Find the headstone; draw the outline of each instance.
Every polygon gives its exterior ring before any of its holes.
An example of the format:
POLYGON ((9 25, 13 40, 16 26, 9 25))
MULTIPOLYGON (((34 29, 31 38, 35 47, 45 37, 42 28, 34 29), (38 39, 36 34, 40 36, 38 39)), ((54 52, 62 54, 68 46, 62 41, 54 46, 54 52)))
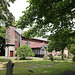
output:
POLYGON ((49 58, 52 62, 53 60, 53 55, 51 54, 50 53, 49 58))
POLYGON ((6 75, 13 75, 13 71, 14 63, 13 64, 11 60, 9 60, 9 62, 7 64, 6 75))

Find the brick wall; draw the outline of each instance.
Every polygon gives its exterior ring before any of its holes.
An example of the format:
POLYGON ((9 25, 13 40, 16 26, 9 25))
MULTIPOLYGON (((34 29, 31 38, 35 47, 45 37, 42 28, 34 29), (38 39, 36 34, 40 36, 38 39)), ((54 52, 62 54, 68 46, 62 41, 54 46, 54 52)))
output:
POLYGON ((20 48, 20 36, 15 30, 15 49, 16 51, 19 46, 20 48))
POLYGON ((15 44, 15 27, 14 26, 10 26, 6 28, 6 44, 15 44))

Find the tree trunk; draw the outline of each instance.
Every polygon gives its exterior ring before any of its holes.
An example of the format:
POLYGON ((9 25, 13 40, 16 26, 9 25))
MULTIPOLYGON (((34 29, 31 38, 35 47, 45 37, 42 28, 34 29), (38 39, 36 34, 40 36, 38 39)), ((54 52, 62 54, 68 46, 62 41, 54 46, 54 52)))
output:
POLYGON ((19 55, 17 55, 17 60, 19 60, 19 55))
POLYGON ((63 55, 64 50, 62 50, 62 60, 64 60, 63 55))

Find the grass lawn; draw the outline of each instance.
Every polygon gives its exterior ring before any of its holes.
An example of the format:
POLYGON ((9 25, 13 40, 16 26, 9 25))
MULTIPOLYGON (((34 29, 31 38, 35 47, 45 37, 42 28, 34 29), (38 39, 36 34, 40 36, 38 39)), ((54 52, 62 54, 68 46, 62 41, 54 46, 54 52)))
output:
MULTIPOLYGON (((46 61, 38 59, 39 60, 21 60, 17 62, 15 62, 15 63, 13 71, 13 75, 58 75, 66 70, 75 71, 75 62, 70 62, 72 61, 69 62, 60 60, 56 60, 52 62, 50 60, 46 60, 46 61), (73 67, 73 65, 74 65, 74 66, 73 67), (31 71, 33 72, 30 72, 31 71)), ((0 75, 5 75, 6 70, 0 70, 0 75)))

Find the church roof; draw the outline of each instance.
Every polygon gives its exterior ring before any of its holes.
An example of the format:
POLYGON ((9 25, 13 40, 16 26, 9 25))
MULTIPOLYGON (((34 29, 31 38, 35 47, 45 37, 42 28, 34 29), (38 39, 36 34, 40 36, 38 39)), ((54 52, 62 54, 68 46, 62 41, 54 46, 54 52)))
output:
POLYGON ((39 43, 33 44, 30 45, 31 48, 40 48, 44 45, 44 41, 43 43, 39 43))
MULTIPOLYGON (((46 41, 48 41, 47 38, 37 37, 36 36, 31 39, 34 39, 46 41)), ((20 29, 15 29, 16 32, 21 35, 22 33, 23 35, 24 31, 20 29)))

